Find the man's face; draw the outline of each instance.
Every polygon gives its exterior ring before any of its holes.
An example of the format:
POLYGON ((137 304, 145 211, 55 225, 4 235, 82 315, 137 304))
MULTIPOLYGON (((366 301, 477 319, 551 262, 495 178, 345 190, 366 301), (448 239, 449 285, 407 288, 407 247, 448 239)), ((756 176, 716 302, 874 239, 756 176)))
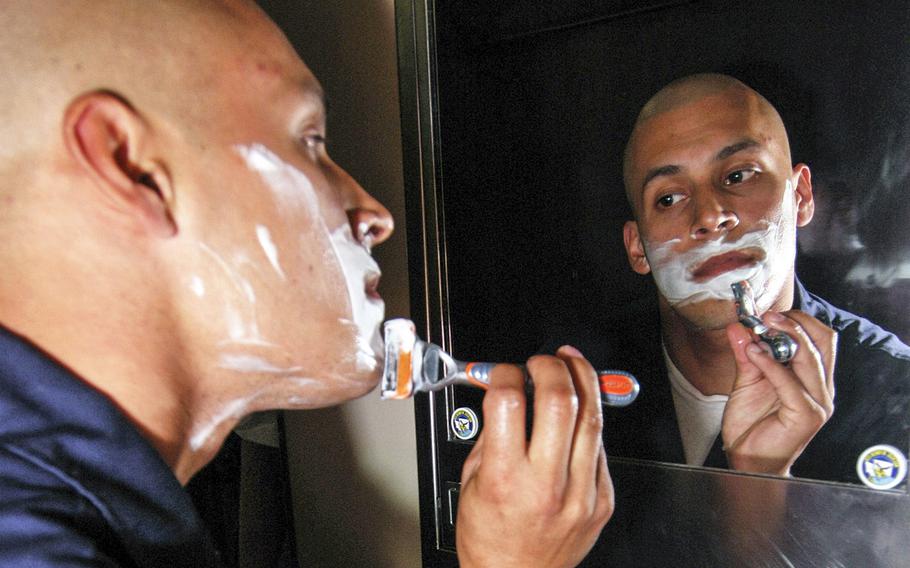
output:
POLYGON ((628 156, 626 182, 637 220, 626 224, 625 233, 626 246, 632 268, 641 274, 652 272, 663 302, 697 328, 718 329, 735 320, 730 284, 747 279, 755 292, 758 310, 787 309, 792 299, 792 278, 796 250, 795 229, 811 219, 811 187, 808 168, 802 165, 791 168, 784 126, 764 112, 756 97, 734 90, 706 96, 645 119, 635 132, 628 156))
POLYGON ((240 51, 225 46, 222 66, 212 74, 217 83, 204 101, 206 117, 188 143, 174 187, 190 189, 182 202, 178 192, 176 247, 184 260, 177 278, 183 313, 195 314, 188 334, 198 338, 193 357, 199 375, 215 378, 221 397, 234 397, 232 411, 240 414, 265 408, 325 406, 358 396, 374 388, 381 369, 382 345, 379 329, 385 311, 376 290, 380 271, 368 252, 371 244, 386 239, 392 228, 390 214, 327 156, 325 145, 325 111, 321 89, 315 78, 278 35, 266 30, 259 49, 240 51))

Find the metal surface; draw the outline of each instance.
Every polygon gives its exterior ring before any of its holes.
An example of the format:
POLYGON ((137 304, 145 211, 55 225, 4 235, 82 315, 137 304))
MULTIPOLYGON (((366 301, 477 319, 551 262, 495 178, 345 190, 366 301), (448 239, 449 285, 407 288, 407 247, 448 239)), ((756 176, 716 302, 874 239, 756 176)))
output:
POLYGON ((807 481, 793 481, 681 466, 664 465, 616 458, 609 463, 617 493, 616 512, 591 554, 581 566, 677 566, 790 568, 799 567, 906 567, 910 558, 910 543, 907 538, 910 516, 910 499, 906 494, 878 492, 851 486, 807 481))
MULTIPOLYGON (((395 7, 399 68, 399 94, 402 111, 401 119, 408 236, 408 258, 412 312, 418 332, 429 340, 447 346, 450 336, 446 311, 446 280, 444 225, 440 194, 437 150, 438 146, 435 83, 435 43, 432 2, 396 0, 395 7)), ((438 548, 440 543, 441 509, 442 500, 438 470, 437 394, 430 393, 415 397, 415 419, 417 424, 418 478, 420 497, 422 547, 425 561, 428 553, 438 548)))

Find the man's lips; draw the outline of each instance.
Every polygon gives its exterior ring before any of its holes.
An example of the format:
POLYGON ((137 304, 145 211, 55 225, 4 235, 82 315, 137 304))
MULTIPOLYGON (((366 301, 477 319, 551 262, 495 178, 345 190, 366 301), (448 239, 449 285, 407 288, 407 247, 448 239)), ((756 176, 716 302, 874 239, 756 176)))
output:
POLYGON ((724 273, 746 266, 752 265, 764 259, 764 252, 758 249, 748 249, 746 250, 738 250, 714 256, 702 263, 691 271, 691 279, 696 282, 705 282, 714 278, 724 273))

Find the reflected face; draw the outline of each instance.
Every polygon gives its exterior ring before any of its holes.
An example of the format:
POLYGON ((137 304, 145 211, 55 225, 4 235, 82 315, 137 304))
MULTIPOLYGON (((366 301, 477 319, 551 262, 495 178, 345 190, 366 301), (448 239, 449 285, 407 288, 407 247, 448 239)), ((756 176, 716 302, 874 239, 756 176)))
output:
MULTIPOLYGON (((379 329, 385 311, 377 290, 380 273, 369 252, 372 245, 386 239, 393 228, 389 213, 328 157, 325 146, 326 117, 320 85, 275 29, 265 26, 256 49, 242 51, 222 45, 224 66, 217 72, 218 91, 206 100, 206 119, 201 120, 183 166, 184 179, 175 179, 175 188, 192 188, 177 197, 179 244, 184 259, 177 280, 184 313, 194 314, 187 335, 193 337, 192 355, 198 375, 208 377, 216 386, 208 390, 229 402, 224 410, 238 417, 265 408, 326 406, 364 394, 376 386, 381 368, 382 347, 379 329)), ((195 444, 203 444, 205 432, 199 432, 195 444)))
POLYGON ((811 219, 811 187, 808 168, 802 165, 791 167, 785 131, 777 118, 747 91, 731 90, 699 98, 645 119, 636 129, 629 147, 626 182, 637 220, 625 226, 626 247, 632 267, 641 274, 652 272, 663 302, 696 327, 717 330, 736 320, 730 283, 747 279, 755 292, 758 311, 790 308, 797 228, 811 219))

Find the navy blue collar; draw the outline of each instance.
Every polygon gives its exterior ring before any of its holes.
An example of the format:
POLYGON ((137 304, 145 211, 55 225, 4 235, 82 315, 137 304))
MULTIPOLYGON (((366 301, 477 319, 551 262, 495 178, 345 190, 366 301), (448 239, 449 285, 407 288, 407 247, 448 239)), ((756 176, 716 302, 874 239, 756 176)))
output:
POLYGON ((189 565, 187 559, 198 558, 198 566, 208 566, 215 552, 187 493, 162 458, 110 399, 93 388, 23 338, 0 327, 0 445, 49 472, 91 503, 133 558, 173 558, 173 565, 189 565))

